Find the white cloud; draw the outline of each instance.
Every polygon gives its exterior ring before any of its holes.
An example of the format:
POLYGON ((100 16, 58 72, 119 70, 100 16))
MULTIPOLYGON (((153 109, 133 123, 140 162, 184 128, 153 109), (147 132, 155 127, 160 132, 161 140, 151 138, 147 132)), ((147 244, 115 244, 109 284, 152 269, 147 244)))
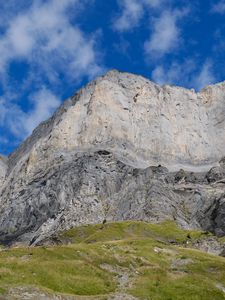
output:
POLYGON ((188 59, 183 63, 173 62, 168 66, 160 65, 155 68, 152 72, 152 77, 151 75, 153 81, 159 84, 172 84, 186 86, 190 88, 194 88, 198 91, 207 85, 214 83, 216 80, 212 68, 212 63, 208 60, 204 63, 199 71, 198 66, 200 63, 192 59, 188 59))
POLYGON ((178 10, 171 11, 169 10, 163 11, 159 18, 156 18, 153 23, 153 31, 148 41, 146 41, 144 46, 146 54, 152 56, 160 57, 171 52, 179 46, 181 39, 180 29, 177 25, 178 21, 182 18, 188 13, 188 9, 178 10))
POLYGON ((212 7, 211 11, 215 13, 224 14, 225 12, 225 1, 223 0, 221 1, 220 1, 212 6, 212 7))
POLYGON ((195 69, 195 65, 194 61, 190 59, 186 59, 185 63, 172 62, 171 65, 165 65, 167 66, 161 65, 157 66, 152 72, 152 80, 159 84, 176 84, 179 82, 183 84, 183 85, 187 85, 190 84, 190 74, 192 74, 195 69))
POLYGON ((0 99, 0 126, 6 126, 18 139, 23 138, 32 133, 33 129, 41 122, 51 116, 54 111, 60 104, 60 99, 54 94, 49 90, 44 87, 30 96, 30 100, 32 108, 28 112, 24 112, 18 105, 10 103, 5 99, 0 99))
MULTIPOLYGON (((162 6, 162 5, 164 2, 164 0, 143 0, 143 3, 149 7, 152 8, 154 8, 162 6)), ((167 3, 169 2, 168 0, 167 3)))
POLYGON ((31 95, 31 102, 33 105, 33 109, 29 111, 29 112, 24 121, 24 127, 26 134, 30 134, 37 125, 44 120, 50 117, 54 111, 60 104, 60 99, 49 90, 44 87, 42 89, 31 95))
POLYGON ((6 72, 7 67, 13 60, 23 60, 29 63, 31 67, 37 66, 39 71, 48 76, 51 79, 58 77, 52 75, 62 72, 66 74, 70 79, 74 78, 76 79, 80 76, 88 75, 93 76, 102 70, 97 61, 97 54, 95 50, 95 36, 89 37, 84 34, 79 28, 71 23, 69 10, 72 6, 79 9, 79 0, 66 0, 62 1, 56 0, 50 0, 48 1, 36 1, 31 7, 12 19, 4 34, 0 38, 0 73, 6 72))
POLYGON ((6 110, 7 112, 5 105, 5 100, 1 98, 0 99, 0 125, 3 125, 4 123, 5 116, 6 114, 6 110))
POLYGON ((199 91, 207 85, 215 83, 216 80, 214 75, 213 72, 212 67, 212 63, 208 61, 206 61, 203 65, 199 73, 199 74, 196 75, 194 79, 193 77, 193 83, 199 91))
POLYGON ((164 1, 166 0, 117 0, 120 7, 120 12, 113 21, 113 28, 117 31, 121 33, 133 30, 136 27, 141 25, 141 22, 145 15, 150 19, 150 24, 148 24, 150 35, 149 39, 146 40, 143 45, 146 58, 146 61, 151 61, 157 58, 161 58, 165 55, 170 53, 178 48, 182 42, 182 38, 180 24, 179 24, 189 12, 189 8, 185 7, 178 9, 172 9, 172 0, 164 1))
POLYGON ((12 18, 15 17, 16 14, 19 10, 20 12, 23 11, 25 9, 29 8, 30 4, 31 6, 31 1, 23 0, 9 0, 5 1, 1 1, 0 8, 1 6, 0 13, 0 28, 6 28, 9 24, 12 18))
POLYGON ((139 25, 140 21, 142 18, 146 9, 160 7, 164 1, 165 0, 118 0, 118 3, 121 9, 121 11, 119 15, 113 20, 113 27, 116 31, 123 32, 131 30, 134 28, 139 25))
POLYGON ((122 9, 122 12, 120 16, 114 20, 113 24, 113 28, 118 31, 122 32, 125 31, 130 30, 138 25, 139 22, 142 17, 143 13, 143 5, 140 0, 122 0, 119 2, 122 9))
MULTIPOLYGON (((0 100, 0 127, 4 128, 6 132, 11 132, 14 136, 19 137, 24 137, 25 135, 25 131, 23 125, 23 121, 25 120, 26 114, 22 111, 20 107, 14 103, 10 103, 10 101, 5 97, 4 99, 3 96, 0 100)), ((4 137, 4 130, 1 134, 1 137, 4 137)))
POLYGON ((28 1, 22 0, 20 2, 12 0, 1 6, 0 17, 2 16, 5 22, 0 22, 0 80, 5 93, 0 100, 0 128, 2 137, 8 133, 20 139, 26 136, 42 121, 49 117, 55 109, 60 104, 60 100, 53 91, 56 90, 62 79, 69 81, 75 85, 85 76, 91 78, 102 72, 101 57, 96 46, 96 41, 99 37, 99 31, 88 35, 83 32, 76 23, 76 15, 81 10, 85 3, 90 5, 90 1, 72 0, 43 0, 29 1, 30 5, 27 5, 28 1), (13 81, 10 77, 8 71, 11 64, 17 62, 25 62, 29 68, 25 80, 18 85, 16 89, 13 81), (22 98, 24 93, 26 94, 24 102, 30 101, 28 107, 32 107, 27 111, 21 108, 22 98), (47 84, 47 88, 41 87, 47 84), (8 17, 4 18, 4 14, 8 17))

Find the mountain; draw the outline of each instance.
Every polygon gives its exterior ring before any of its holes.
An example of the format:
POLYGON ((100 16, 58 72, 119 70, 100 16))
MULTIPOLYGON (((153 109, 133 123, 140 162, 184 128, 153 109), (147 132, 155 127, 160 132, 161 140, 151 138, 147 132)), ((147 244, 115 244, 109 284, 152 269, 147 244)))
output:
POLYGON ((225 82, 207 87, 198 93, 193 90, 170 86, 160 86, 140 76, 119 72, 114 70, 90 83, 65 102, 50 119, 40 124, 26 141, 6 159, 0 158, 0 243, 7 244, 19 242, 36 245, 58 232, 80 225, 125 220, 140 220, 150 222, 157 222, 169 219, 186 229, 201 229, 212 232, 219 236, 225 235, 225 203, 224 199, 225 169, 225 139, 224 135, 225 123, 225 82))

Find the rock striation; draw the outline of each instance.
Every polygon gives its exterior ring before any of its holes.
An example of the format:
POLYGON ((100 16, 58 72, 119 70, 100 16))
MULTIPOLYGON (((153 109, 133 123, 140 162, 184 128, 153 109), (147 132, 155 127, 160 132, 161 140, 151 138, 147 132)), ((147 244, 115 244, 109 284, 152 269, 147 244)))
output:
POLYGON ((4 157, 0 155, 0 188, 1 190, 1 185, 2 185, 6 175, 7 169, 7 158, 4 157))
POLYGON ((8 157, 8 162, 0 158, 0 242, 5 243, 20 241, 38 245, 42 240, 58 231, 82 224, 99 223, 105 220, 123 220, 132 219, 156 222, 166 219, 173 219, 181 226, 212 231, 221 236, 225 234, 225 203, 224 199, 225 185, 225 163, 222 159, 225 155, 225 83, 208 86, 199 93, 179 87, 157 85, 140 76, 111 70, 104 76, 100 77, 83 88, 61 106, 50 119, 40 124, 26 141, 8 157))

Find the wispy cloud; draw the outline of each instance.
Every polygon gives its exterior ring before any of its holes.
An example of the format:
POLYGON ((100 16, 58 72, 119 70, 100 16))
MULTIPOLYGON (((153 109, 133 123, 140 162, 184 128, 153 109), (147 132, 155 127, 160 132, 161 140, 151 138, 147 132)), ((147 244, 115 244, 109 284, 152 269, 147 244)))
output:
POLYGON ((1 98, 0 101, 0 126, 6 125, 9 130, 14 134, 16 138, 20 139, 25 137, 29 134, 31 134, 32 130, 42 121, 50 117, 53 112, 60 104, 60 99, 54 94, 49 90, 44 87, 30 95, 30 100, 31 108, 28 112, 24 112, 18 105, 8 102, 7 99, 1 98))
POLYGON ((157 8, 161 6, 164 2, 164 0, 118 0, 118 3, 120 7, 120 12, 113 20, 113 28, 117 31, 122 32, 129 31, 133 29, 138 26, 141 20, 144 15, 146 9, 155 8, 157 8))
POLYGON ((122 32, 125 31, 130 30, 137 26, 143 14, 143 6, 140 0, 123 0, 119 2, 122 12, 118 17, 114 19, 113 24, 113 28, 118 31, 122 32))
POLYGON ((1 8, 0 16, 5 14, 7 17, 5 23, 0 21, 0 75, 1 83, 4 93, 0 100, 0 130, 7 127, 7 131, 19 138, 23 138, 28 134, 42 121, 47 118, 60 103, 60 93, 56 97, 55 91, 63 78, 75 85, 84 77, 91 78, 102 72, 103 68, 101 62, 101 57, 96 45, 99 37, 99 32, 94 32, 88 35, 81 30, 76 22, 76 16, 86 1, 74 0, 20 1, 9 0, 8 4, 4 4, 1 8), (8 77, 10 66, 14 63, 26 63, 28 67, 27 75, 23 83, 21 81, 15 93, 15 89, 12 78, 8 77), (28 107, 30 107, 29 111, 24 111, 19 104, 19 97, 24 97, 29 103, 28 107), (47 87, 41 88, 46 85, 47 83, 47 87), (29 1, 30 5, 26 5, 29 1), (13 5, 19 10, 16 10, 13 5))
POLYGON ((220 1, 214 4, 213 5, 211 9, 211 12, 220 14, 224 14, 225 12, 225 0, 221 0, 223 1, 220 1))
POLYGON ((42 121, 50 117, 53 112, 60 104, 60 99, 54 94, 49 90, 47 88, 43 87, 43 88, 36 92, 30 96, 32 107, 32 109, 30 110, 28 115, 24 121, 24 129, 27 134, 30 134, 35 127, 42 121))
POLYGON ((182 79, 182 84, 186 85, 190 84, 190 77, 189 79, 190 74, 194 71, 196 66, 195 65, 194 61, 190 59, 187 59, 184 63, 180 63, 175 61, 173 62, 169 65, 165 65, 159 64, 161 65, 156 66, 152 72, 152 80, 159 84, 178 84, 182 79))
POLYGON ((178 10, 177 9, 172 11, 170 10, 163 11, 160 17, 154 19, 153 24, 153 28, 152 33, 148 41, 146 41, 144 46, 146 55, 151 56, 157 57, 161 57, 164 55, 169 53, 175 49, 179 46, 182 39, 181 36, 181 31, 177 24, 188 12, 188 9, 178 10))
POLYGON ((212 84, 216 82, 216 80, 215 76, 213 72, 212 64, 210 61, 206 61, 202 66, 201 70, 200 70, 199 74, 197 74, 193 79, 193 83, 199 91, 207 85, 212 84))
POLYGON ((215 83, 216 79, 213 70, 212 64, 210 60, 207 60, 202 64, 198 61, 194 59, 186 59, 186 61, 182 63, 177 62, 173 62, 169 65, 160 65, 154 68, 152 72, 152 80, 159 84, 172 84, 185 86, 190 88, 194 88, 198 91, 205 87, 207 85, 215 83))
POLYGON ((39 1, 35 2, 30 8, 17 16, 13 18, 4 34, 0 38, 0 54, 1 58, 0 65, 0 72, 4 73, 10 63, 14 60, 23 60, 29 63, 30 67, 37 67, 40 73, 41 72, 50 79, 57 78, 57 73, 63 72, 70 78, 76 78, 80 76, 88 75, 92 76, 100 71, 100 67, 97 62, 97 56, 95 50, 95 36, 87 37, 77 26, 72 24, 68 10, 72 6, 79 5, 79 0, 67 0, 63 1, 55 0, 44 1, 46 2, 39 1))
POLYGON ((170 53, 180 47, 182 40, 182 32, 180 24, 184 17, 189 13, 189 9, 186 7, 177 9, 173 9, 171 5, 172 1, 156 0, 118 0, 120 11, 118 15, 113 20, 113 29, 121 33, 131 31, 135 28, 141 25, 141 21, 146 17, 149 19, 148 24, 149 32, 150 30, 149 38, 143 42, 144 50, 147 60, 148 61, 157 58, 161 58, 165 55, 170 53))

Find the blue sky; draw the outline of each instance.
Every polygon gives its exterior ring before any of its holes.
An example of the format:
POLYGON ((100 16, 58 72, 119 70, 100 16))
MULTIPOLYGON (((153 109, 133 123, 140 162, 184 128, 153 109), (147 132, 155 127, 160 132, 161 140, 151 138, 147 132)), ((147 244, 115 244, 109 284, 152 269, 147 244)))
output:
POLYGON ((183 0, 178 1, 172 0, 47 0, 9 0, 0 2, 0 153, 7 155, 25 139, 40 122, 48 118, 64 99, 72 95, 80 87, 92 79, 110 69, 115 69, 140 74, 160 84, 169 83, 199 90, 209 84, 225 80, 225 63, 224 59, 225 43, 225 0, 212 1, 204 0, 189 1, 183 0))

